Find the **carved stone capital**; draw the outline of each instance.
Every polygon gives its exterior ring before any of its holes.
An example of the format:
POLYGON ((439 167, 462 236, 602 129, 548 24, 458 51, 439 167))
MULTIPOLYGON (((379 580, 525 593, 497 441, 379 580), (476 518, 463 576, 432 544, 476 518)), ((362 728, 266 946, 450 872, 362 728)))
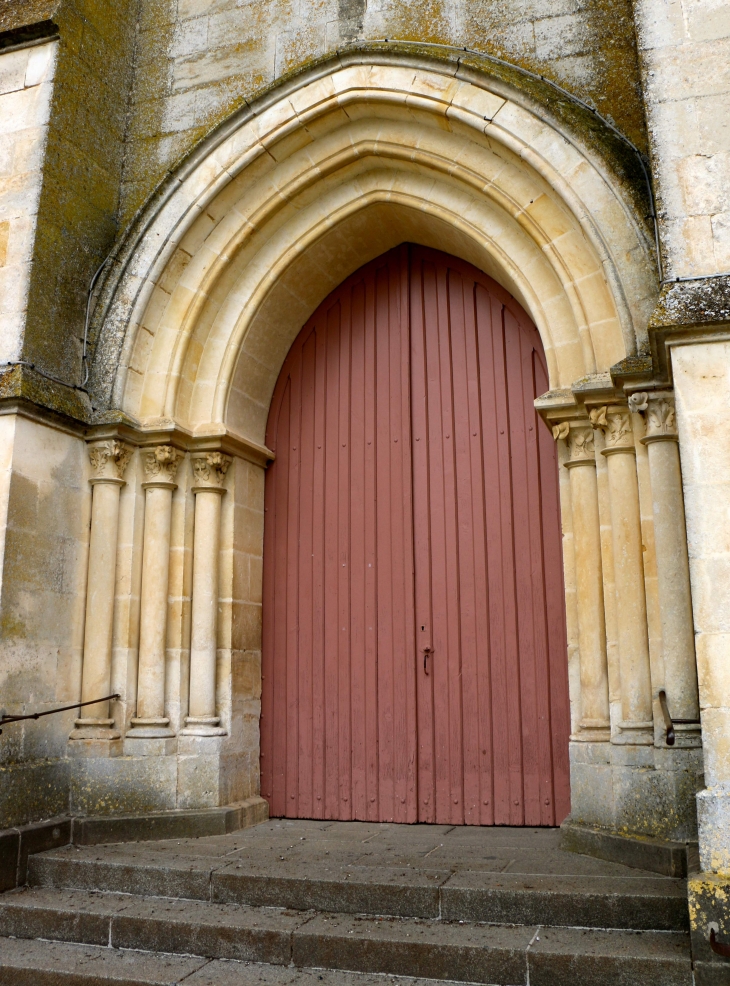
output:
POLYGON ((91 483, 108 481, 122 483, 124 474, 134 448, 116 440, 106 440, 88 445, 88 451, 93 473, 91 483))
POLYGON ((165 445, 143 451, 143 462, 146 484, 154 484, 161 483, 174 485, 177 469, 180 461, 183 457, 183 453, 171 446, 165 445))
POLYGON ((224 454, 219 451, 207 451, 192 454, 191 458, 193 469, 195 485, 194 489, 222 490, 224 479, 232 460, 230 456, 224 454))
POLYGON ((595 464, 595 449, 593 428, 586 420, 580 421, 566 421, 556 424, 553 428, 553 434, 556 440, 561 439, 566 441, 569 451, 569 460, 565 463, 566 467, 582 464, 595 464))
POLYGON ((609 405, 592 409, 589 414, 592 428, 603 431, 605 438, 605 445, 604 454, 609 454, 614 451, 635 451, 634 437, 629 408, 623 405, 609 405))
POLYGON ((670 394, 641 392, 632 395, 629 399, 629 405, 632 411, 643 414, 646 424, 646 434, 641 443, 645 443, 658 440, 678 440, 674 399, 670 394))

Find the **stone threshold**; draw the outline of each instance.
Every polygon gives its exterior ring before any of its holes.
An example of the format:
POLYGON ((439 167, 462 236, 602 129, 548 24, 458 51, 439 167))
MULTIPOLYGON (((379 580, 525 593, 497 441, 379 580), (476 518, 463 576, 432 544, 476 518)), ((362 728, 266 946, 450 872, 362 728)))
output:
POLYGON ((620 834, 567 821, 561 825, 561 849, 660 874, 665 876, 682 878, 699 869, 698 844, 669 841, 635 835, 620 834))
POLYGON ((227 834, 256 825, 268 819, 268 802, 257 796, 232 805, 200 809, 184 809, 124 815, 98 816, 60 816, 30 824, 0 831, 0 893, 26 885, 28 856, 72 844, 89 846, 102 844, 152 841, 180 838, 195 838, 227 834))

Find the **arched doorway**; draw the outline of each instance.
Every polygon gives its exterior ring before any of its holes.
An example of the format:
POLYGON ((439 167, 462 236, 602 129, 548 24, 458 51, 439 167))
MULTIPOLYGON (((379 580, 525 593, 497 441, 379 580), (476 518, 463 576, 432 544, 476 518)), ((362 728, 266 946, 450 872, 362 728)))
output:
POLYGON ((403 244, 355 272, 325 300, 301 330, 282 367, 269 413, 266 443, 277 455, 266 477, 261 749, 262 791, 274 816, 468 824, 555 825, 569 812, 569 716, 557 467, 554 441, 533 410, 534 398, 549 388, 540 336, 524 310, 495 282, 467 263, 430 249, 403 244))

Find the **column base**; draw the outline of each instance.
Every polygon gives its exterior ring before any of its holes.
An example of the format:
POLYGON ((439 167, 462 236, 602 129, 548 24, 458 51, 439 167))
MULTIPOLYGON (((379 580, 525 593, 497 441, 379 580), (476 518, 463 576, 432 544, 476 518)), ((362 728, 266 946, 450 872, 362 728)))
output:
POLYGON ((177 753, 177 738, 173 736, 163 736, 153 737, 143 736, 131 730, 124 738, 123 750, 124 756, 133 757, 152 757, 171 756, 177 753))
POLYGON ((221 736, 226 735, 227 731, 220 725, 220 717, 214 716, 187 716, 185 719, 185 726, 180 732, 181 735, 214 736, 221 736))
POLYGON ((730 785, 718 786, 699 791, 696 797, 698 820, 701 866, 703 871, 725 874, 726 879, 730 880, 730 785))
POLYGON ((584 742, 601 743, 610 741, 610 722, 599 720, 582 719, 578 724, 578 732, 570 738, 577 742, 584 742))
POLYGON ((113 728, 114 720, 107 718, 76 718, 74 729, 69 736, 67 750, 69 757, 113 757, 122 755, 122 746, 121 733, 113 728))
POLYGON ((124 739, 124 756, 165 756, 175 754, 177 750, 177 742, 174 731, 169 727, 169 719, 164 717, 154 718, 132 718, 131 727, 124 739))
POLYGON ((675 741, 674 748, 702 748, 702 741, 701 728, 699 725, 674 723, 675 741))
POLYGON ((638 722, 622 722, 618 723, 618 730, 612 738, 613 745, 623 745, 654 746, 654 721, 638 722))

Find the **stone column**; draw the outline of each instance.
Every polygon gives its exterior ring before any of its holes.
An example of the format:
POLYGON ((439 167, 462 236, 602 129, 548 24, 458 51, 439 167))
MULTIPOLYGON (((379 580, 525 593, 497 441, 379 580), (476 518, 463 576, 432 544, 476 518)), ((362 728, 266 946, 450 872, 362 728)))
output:
POLYGON ((165 671, 172 494, 176 487, 174 480, 182 453, 170 446, 160 446, 143 452, 145 504, 140 611, 140 632, 136 713, 126 739, 135 741, 129 752, 141 754, 159 754, 173 752, 167 740, 174 735, 169 726, 169 718, 165 716, 165 671), (150 741, 138 745, 137 740, 150 741))
POLYGON ((609 405, 590 411, 591 424, 605 432, 605 447, 602 452, 607 458, 610 509, 617 604, 622 721, 619 734, 612 741, 627 744, 653 745, 653 709, 643 564, 639 495, 635 456, 636 452, 630 413, 626 405, 609 405))
POLYGON ((192 609, 189 712, 182 733, 205 736, 224 735, 226 730, 220 726, 220 717, 216 715, 216 671, 218 616, 218 574, 221 514, 221 500, 224 493, 223 481, 232 459, 218 451, 198 453, 191 455, 195 481, 192 489, 195 496, 192 609))
MULTIPOLYGON (((651 483, 664 672, 664 686, 671 717, 699 721, 699 702, 684 504, 676 422, 673 396, 665 392, 635 394, 629 399, 630 409, 644 414, 646 422, 646 436, 640 441, 647 446, 651 483)), ((675 729, 677 746, 701 746, 699 724, 676 724, 675 729)))
MULTIPOLYGON (((123 476, 133 448, 115 440, 95 442, 88 447, 92 470, 92 503, 84 639, 81 702, 111 694, 112 641, 120 490, 125 483, 123 476)), ((118 742, 121 733, 113 728, 114 720, 109 715, 109 701, 85 707, 69 739, 93 741, 71 749, 74 754, 84 752, 88 755, 113 755, 121 752, 118 742)))
POLYGON ((578 734, 572 738, 585 742, 604 742, 610 740, 610 719, 600 531, 594 440, 592 425, 587 421, 562 422, 553 428, 554 438, 567 440, 570 456, 565 465, 570 471, 570 487, 575 561, 581 692, 581 715, 578 734))

